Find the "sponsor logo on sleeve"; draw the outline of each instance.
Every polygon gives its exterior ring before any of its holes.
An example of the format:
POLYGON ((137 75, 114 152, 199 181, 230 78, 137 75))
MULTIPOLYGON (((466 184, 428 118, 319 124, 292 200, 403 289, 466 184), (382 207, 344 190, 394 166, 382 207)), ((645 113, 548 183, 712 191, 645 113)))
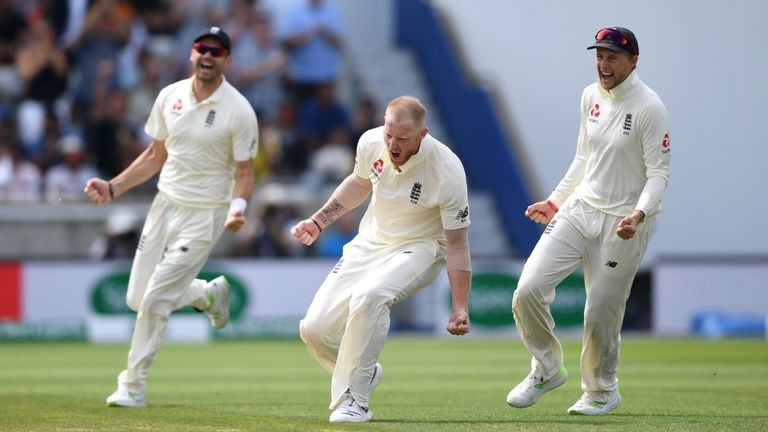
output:
POLYGON ((175 116, 179 116, 182 114, 183 106, 182 100, 179 98, 173 103, 172 108, 170 114, 174 115, 175 116))
POLYGON ((600 115, 600 105, 597 103, 595 103, 594 107, 590 110, 589 121, 593 123, 598 123, 598 120, 597 120, 600 115))
POLYGON ((381 159, 377 159, 373 164, 370 170, 372 174, 373 180, 377 180, 381 177, 380 176, 383 171, 384 161, 381 159))
POLYGON ((466 222, 469 215, 468 207, 464 207, 466 208, 462 210, 459 210, 457 214, 454 218, 456 220, 462 222, 460 223, 464 223, 466 222))
POLYGON ((666 153, 670 152, 670 140, 668 132, 664 137, 661 144, 662 148, 662 154, 666 154, 666 153))

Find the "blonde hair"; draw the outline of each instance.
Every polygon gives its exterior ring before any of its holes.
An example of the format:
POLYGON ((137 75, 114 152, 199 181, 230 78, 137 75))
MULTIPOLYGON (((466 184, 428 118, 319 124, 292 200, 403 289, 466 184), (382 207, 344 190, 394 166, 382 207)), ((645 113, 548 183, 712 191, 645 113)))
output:
POLYGON ((402 121, 410 118, 418 128, 424 128, 426 117, 426 109, 418 98, 411 96, 401 96, 391 100, 387 106, 385 116, 390 117, 397 122, 402 121))

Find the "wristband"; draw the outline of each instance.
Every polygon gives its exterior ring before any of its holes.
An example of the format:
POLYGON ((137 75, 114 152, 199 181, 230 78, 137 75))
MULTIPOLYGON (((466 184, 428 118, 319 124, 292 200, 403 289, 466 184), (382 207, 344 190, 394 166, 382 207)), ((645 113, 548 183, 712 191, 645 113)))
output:
POLYGON ((312 221, 317 227, 320 233, 321 231, 322 233, 323 229, 319 224, 317 221, 312 218, 310 218, 312 221))
POLYGON ((109 183, 108 181, 108 191, 111 199, 114 199, 114 193, 113 186, 110 181, 109 183))
POLYGON ((241 210, 243 214, 244 214, 247 207, 247 201, 243 198, 238 197, 238 198, 233 199, 230 204, 229 211, 229 213, 231 213, 235 210, 241 210))
POLYGON ((552 201, 548 199, 546 202, 550 207, 556 214, 559 210, 559 209, 552 201))

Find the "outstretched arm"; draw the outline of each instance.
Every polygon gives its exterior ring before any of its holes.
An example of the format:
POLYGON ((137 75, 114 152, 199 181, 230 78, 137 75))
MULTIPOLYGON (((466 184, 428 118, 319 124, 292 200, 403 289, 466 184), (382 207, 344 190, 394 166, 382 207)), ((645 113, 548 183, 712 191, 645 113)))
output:
POLYGON ((92 202, 98 205, 103 205, 132 188, 144 182, 160 171, 168 156, 164 141, 155 140, 153 139, 149 146, 122 172, 110 181, 99 178, 93 178, 88 180, 85 185, 84 192, 92 202))
POLYGON ((298 223, 291 229, 291 233, 304 244, 308 246, 312 244, 318 237, 322 230, 350 210, 355 208, 361 204, 372 190, 372 184, 369 179, 360 177, 353 173, 343 180, 341 184, 337 187, 325 205, 316 212, 309 218, 303 220, 298 223))
POLYGON ((455 230, 444 230, 447 243, 446 259, 448 276, 452 291, 452 310, 446 330, 453 335, 464 335, 470 332, 470 324, 468 308, 468 299, 471 286, 471 267, 470 252, 468 240, 468 227, 455 230))

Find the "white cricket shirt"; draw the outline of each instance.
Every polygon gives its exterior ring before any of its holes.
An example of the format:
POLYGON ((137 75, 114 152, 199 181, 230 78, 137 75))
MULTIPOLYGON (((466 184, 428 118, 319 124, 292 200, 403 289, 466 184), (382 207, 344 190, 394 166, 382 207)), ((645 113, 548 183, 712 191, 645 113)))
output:
POLYGON ((145 127, 146 133, 154 139, 165 141, 168 157, 160 173, 158 189, 172 201, 180 205, 199 208, 214 208, 230 202, 234 183, 235 161, 245 161, 254 158, 258 147, 258 129, 256 115, 247 100, 224 79, 216 91, 206 100, 197 102, 192 91, 192 77, 167 86, 159 93, 145 127))
POLYGON ((389 245, 412 241, 433 239, 444 244, 443 229, 454 230, 466 227, 470 224, 466 178, 463 166, 457 156, 446 146, 427 133, 422 141, 418 152, 397 170, 389 160, 383 138, 383 126, 368 131, 361 136, 358 145, 354 171, 357 176, 370 179, 373 188, 370 203, 361 221, 359 233, 370 242, 389 245))
POLYGON ((615 216, 628 216, 637 208, 649 216, 661 212, 661 197, 669 175, 670 143, 668 114, 662 102, 655 92, 640 80, 636 73, 632 72, 626 80, 609 92, 596 83, 585 88, 581 101, 581 123, 575 158, 565 176, 548 198, 559 207, 572 194, 581 198, 596 209, 615 216), (653 177, 663 178, 663 185, 659 188, 653 180, 646 189, 646 183, 653 177))

